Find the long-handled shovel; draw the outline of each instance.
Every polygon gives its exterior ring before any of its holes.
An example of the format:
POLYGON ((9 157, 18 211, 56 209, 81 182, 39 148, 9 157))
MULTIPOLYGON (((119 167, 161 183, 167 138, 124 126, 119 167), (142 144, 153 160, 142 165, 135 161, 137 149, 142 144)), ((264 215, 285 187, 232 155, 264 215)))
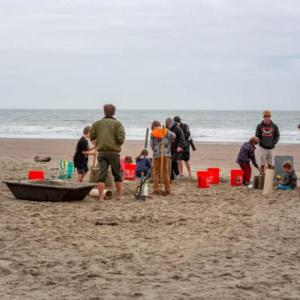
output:
MULTIPOLYGON (((163 154, 164 150, 163 137, 162 135, 160 147, 161 156, 160 159, 160 183, 159 188, 161 193, 162 192, 162 188, 163 174, 163 162, 164 152, 163 154)), ((164 135, 165 129, 164 125, 162 129, 163 131, 163 133, 164 135)))
MULTIPOLYGON (((137 188, 136 189, 135 198, 138 200, 146 200, 146 196, 144 195, 143 194, 143 189, 144 187, 147 183, 148 178, 149 178, 148 174, 144 174, 140 180, 140 182, 137 188)), ((148 143, 149 129, 150 128, 147 128, 146 133, 145 139, 144 150, 147 150, 148 143)), ((151 170, 150 171, 151 173, 151 170)))

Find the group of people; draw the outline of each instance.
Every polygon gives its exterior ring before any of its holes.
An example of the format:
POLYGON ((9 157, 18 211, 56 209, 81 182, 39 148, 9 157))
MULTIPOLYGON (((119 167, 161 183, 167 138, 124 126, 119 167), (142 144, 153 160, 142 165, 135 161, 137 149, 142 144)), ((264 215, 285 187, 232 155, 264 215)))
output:
MULTIPOLYGON (((167 118, 163 126, 159 121, 153 121, 151 127, 151 132, 150 145, 153 152, 153 156, 152 160, 147 159, 148 153, 145 148, 136 159, 137 171, 137 177, 146 176, 152 169, 153 194, 169 195, 170 191, 171 181, 183 175, 183 166, 185 165, 189 176, 191 176, 190 155, 190 146, 194 147, 191 137, 189 126, 183 122, 179 116, 172 118, 167 118), (159 185, 160 179, 163 184, 164 190, 160 190, 159 185)), ((115 118, 116 109, 114 105, 110 104, 106 104, 103 108, 104 114, 103 118, 93 123, 91 127, 84 128, 83 133, 83 137, 78 141, 74 158, 74 164, 78 173, 78 181, 82 181, 85 175, 88 171, 88 156, 92 155, 96 152, 100 171, 98 181, 99 200, 103 202, 104 198, 105 181, 110 167, 114 178, 117 194, 117 199, 122 200, 122 170, 120 162, 120 157, 121 147, 125 140, 125 131, 123 126, 120 121, 115 118), (88 139, 92 142, 93 148, 89 148, 88 139)), ((250 162, 258 169, 261 175, 264 175, 266 168, 274 168, 273 163, 273 150, 276 146, 280 138, 280 134, 278 126, 271 119, 271 111, 264 111, 263 116, 263 121, 257 125, 255 136, 247 142, 243 144, 238 155, 237 162, 244 172, 243 181, 244 185, 249 185, 252 173, 250 162), (260 165, 258 165, 255 154, 255 150, 258 143, 260 147, 260 165)), ((291 162, 286 162, 282 165, 287 175, 279 180, 276 188, 281 189, 294 189, 297 184, 297 177, 291 162)))
MULTIPOLYGON (((137 170, 136 171, 138 177, 145 176, 152 168, 153 192, 154 195, 160 193, 159 185, 161 175, 164 189, 160 194, 165 195, 170 194, 170 182, 178 177, 183 176, 183 167, 185 164, 189 176, 191 176, 190 157, 190 145, 192 142, 190 130, 188 125, 183 123, 179 115, 172 118, 167 118, 163 127, 159 121, 153 121, 151 128, 152 129, 150 143, 153 154, 152 161, 147 158, 148 152, 145 148, 136 159, 137 170), (155 130, 162 130, 164 134, 160 137, 155 137, 155 130)), ((117 194, 117 199, 122 200, 122 170, 120 157, 121 147, 125 140, 125 131, 123 126, 120 121, 115 118, 116 108, 111 104, 107 104, 103 106, 104 117, 96 122, 90 127, 84 128, 83 135, 77 143, 76 150, 74 157, 74 165, 78 173, 78 181, 81 182, 88 171, 88 156, 97 153, 97 158, 100 171, 98 180, 99 200, 103 202, 104 198, 105 181, 110 167, 114 178, 117 194), (89 147, 88 140, 90 140, 94 147, 89 147)))
MULTIPOLYGON (((237 158, 237 162, 241 168, 244 172, 243 179, 243 184, 248 186, 250 183, 252 172, 250 161, 259 171, 260 175, 265 175, 265 168, 274 169, 273 160, 273 150, 276 146, 280 138, 280 134, 278 126, 271 120, 271 111, 263 111, 263 121, 257 125, 255 136, 251 138, 248 142, 244 143, 241 148, 237 158), (260 165, 258 165, 255 154, 256 147, 259 143, 260 149, 260 165)), ((278 178, 278 181, 275 183, 276 189, 285 190, 293 190, 297 185, 297 176, 292 164, 289 160, 281 164, 285 174, 282 178, 278 178)), ((300 125, 298 127, 300 130, 300 125)))

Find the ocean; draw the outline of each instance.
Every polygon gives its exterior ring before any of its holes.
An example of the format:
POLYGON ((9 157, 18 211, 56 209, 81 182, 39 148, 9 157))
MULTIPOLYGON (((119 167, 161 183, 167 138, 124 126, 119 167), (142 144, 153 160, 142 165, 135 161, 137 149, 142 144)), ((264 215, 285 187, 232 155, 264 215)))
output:
MULTIPOLYGON (((179 115, 190 127, 193 139, 199 142, 242 142, 247 140, 254 135, 257 124, 262 120, 262 115, 261 111, 178 111, 137 110, 118 110, 116 116, 123 124, 126 129, 126 140, 143 140, 145 135, 146 128, 151 126, 152 120, 158 120, 162 122, 168 117, 179 115)), ((98 110, 0 110, 0 138, 26 138, 67 139, 78 139, 82 134, 82 130, 86 125, 90 125, 96 120, 102 117, 102 112, 98 110)), ((281 134, 281 143, 300 143, 300 132, 297 128, 300 121, 300 111, 274 111, 272 119, 279 126, 281 134)))

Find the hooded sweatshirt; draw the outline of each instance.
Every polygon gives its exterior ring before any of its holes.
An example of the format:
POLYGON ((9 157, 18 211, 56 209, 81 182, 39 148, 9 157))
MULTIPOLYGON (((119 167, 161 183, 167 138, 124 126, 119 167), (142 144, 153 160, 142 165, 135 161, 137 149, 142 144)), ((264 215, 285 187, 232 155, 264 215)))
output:
POLYGON ((245 163, 249 164, 251 160, 253 164, 257 169, 258 167, 255 156, 255 146, 249 142, 247 142, 243 144, 241 148, 237 159, 237 163, 245 163))
POLYGON ((259 144, 262 148, 267 149, 273 149, 278 142, 280 137, 280 134, 279 129, 277 125, 271 121, 270 124, 265 124, 263 120, 257 127, 256 132, 256 137, 258 137, 260 141, 259 144))

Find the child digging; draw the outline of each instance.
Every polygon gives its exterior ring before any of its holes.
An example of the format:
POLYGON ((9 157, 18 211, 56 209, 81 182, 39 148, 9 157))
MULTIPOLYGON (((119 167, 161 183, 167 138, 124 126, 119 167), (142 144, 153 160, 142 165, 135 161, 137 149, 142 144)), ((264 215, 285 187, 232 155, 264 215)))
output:
POLYGON ((136 176, 139 178, 146 176, 147 176, 151 168, 151 162, 149 158, 146 156, 148 156, 148 152, 145 148, 144 151, 143 149, 138 157, 136 157, 136 176))
POLYGON ((277 190, 294 190, 297 186, 297 176, 295 170, 294 170, 291 162, 287 161, 282 164, 282 167, 285 173, 282 180, 279 181, 276 187, 277 190))
POLYGON ((163 196, 170 194, 170 173, 169 169, 171 154, 171 141, 175 136, 170 130, 166 129, 163 130, 159 121, 153 121, 151 128, 152 132, 151 133, 150 145, 153 152, 153 194, 156 195, 160 194, 159 185, 160 178, 164 186, 164 190, 162 193, 163 196), (159 177, 162 173, 162 178, 159 177))
POLYGON ((250 183, 252 172, 250 161, 252 161, 252 162, 255 167, 255 168, 259 169, 258 165, 256 161, 255 154, 256 145, 259 143, 259 139, 256 137, 252 137, 249 141, 243 144, 241 148, 236 162, 240 165, 241 168, 244 172, 243 179, 243 184, 245 185, 249 185, 250 183))
POLYGON ((88 156, 90 153, 91 155, 94 148, 89 148, 88 140, 90 136, 90 127, 88 126, 86 127, 85 127, 83 131, 83 135, 79 140, 76 147, 76 151, 73 158, 74 165, 77 170, 78 175, 77 180, 78 182, 82 182, 85 176, 89 170, 88 167, 88 156))

